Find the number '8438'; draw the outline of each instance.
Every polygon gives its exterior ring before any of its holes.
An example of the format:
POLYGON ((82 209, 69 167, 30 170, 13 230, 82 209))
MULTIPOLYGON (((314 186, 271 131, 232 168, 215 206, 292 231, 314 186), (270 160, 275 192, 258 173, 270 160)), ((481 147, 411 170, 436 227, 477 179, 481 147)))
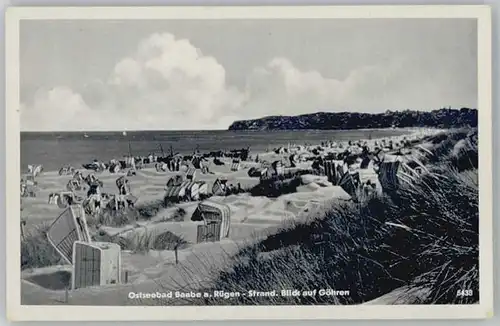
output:
POLYGON ((473 296, 473 290, 468 289, 466 290, 457 290, 457 296, 466 297, 473 296))

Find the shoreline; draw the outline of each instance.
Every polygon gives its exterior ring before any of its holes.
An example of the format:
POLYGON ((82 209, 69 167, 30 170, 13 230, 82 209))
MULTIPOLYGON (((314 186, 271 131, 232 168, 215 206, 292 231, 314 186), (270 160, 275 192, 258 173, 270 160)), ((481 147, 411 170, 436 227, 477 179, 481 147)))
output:
MULTIPOLYGON (((282 133, 298 131, 299 132, 311 132, 318 133, 332 131, 358 131, 365 132, 388 131, 394 131, 398 133, 397 135, 385 136, 376 136, 372 138, 365 137, 353 140, 353 142, 369 142, 382 139, 398 139, 406 136, 409 137, 423 133, 428 134, 434 134, 448 130, 449 129, 429 128, 412 128, 388 128, 366 129, 332 130, 271 130, 265 132, 274 133, 282 133)), ((273 152, 274 149, 283 148, 289 146, 303 146, 307 148, 321 146, 321 142, 313 143, 309 143, 304 141, 299 144, 291 142, 284 142, 277 144, 268 145, 267 150, 259 149, 255 151, 250 146, 249 155, 254 156, 258 155, 260 157, 269 153, 273 152)), ((81 170, 82 172, 91 171, 84 168, 83 165, 89 163, 93 159, 97 159, 100 161, 107 163, 113 159, 120 160, 129 156, 125 154, 121 156, 116 156, 109 160, 100 160, 97 155, 95 156, 89 156, 89 160, 85 163, 80 162, 73 166, 76 170, 81 170)), ((245 145, 240 148, 236 146, 232 148, 214 150, 210 151, 206 150, 197 154, 202 155, 212 152, 221 151, 225 153, 228 153, 233 150, 240 150, 245 148, 245 145)), ((345 146, 348 144, 349 140, 333 140, 333 142, 345 146)), ((192 151, 184 150, 186 151, 178 151, 178 154, 185 156, 193 155, 192 151)), ((43 170, 47 173, 51 173, 58 172, 58 169, 52 169, 48 170, 43 170)), ((259 133, 259 130, 254 130, 250 131, 246 130, 240 132, 249 133, 259 133)), ((25 173, 27 166, 21 165, 21 174, 25 173)), ((141 158, 148 157, 145 155, 134 155, 134 157, 141 158)), ((85 132, 70 132, 73 134, 80 134, 85 132)), ((332 141, 325 137, 324 142, 332 141)), ((30 162, 27 164, 39 164, 36 162, 30 162)), ((67 165, 65 162, 59 168, 67 165)), ((168 157, 166 151, 164 157, 168 157)), ((233 131, 237 133, 241 131, 233 131)), ((153 162, 151 166, 155 166, 153 162)), ((56 133, 54 132, 46 132, 49 133, 56 133)), ((122 133, 117 131, 116 131, 116 133, 122 133)), ((102 133, 108 133, 103 131, 102 133)), ((140 132, 144 131, 136 131, 140 132)))

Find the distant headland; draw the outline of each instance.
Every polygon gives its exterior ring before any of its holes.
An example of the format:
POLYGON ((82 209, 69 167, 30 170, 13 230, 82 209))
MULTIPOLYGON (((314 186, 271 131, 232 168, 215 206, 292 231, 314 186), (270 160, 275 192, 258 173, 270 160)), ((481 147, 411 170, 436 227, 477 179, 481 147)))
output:
POLYGON ((338 130, 361 129, 402 128, 429 127, 444 128, 467 127, 477 127, 478 123, 478 113, 477 109, 465 108, 458 109, 445 108, 431 111, 415 111, 411 110, 399 111, 388 111, 376 114, 348 112, 320 112, 295 116, 270 116, 257 119, 236 121, 231 124, 228 129, 232 131, 253 130, 338 130))

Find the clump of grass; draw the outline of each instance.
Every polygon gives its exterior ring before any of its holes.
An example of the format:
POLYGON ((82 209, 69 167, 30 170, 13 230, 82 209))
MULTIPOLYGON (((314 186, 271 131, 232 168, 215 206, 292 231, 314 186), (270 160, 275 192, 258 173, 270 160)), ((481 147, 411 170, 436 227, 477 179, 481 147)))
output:
POLYGON ((134 223, 137 219, 137 213, 134 209, 126 208, 115 211, 111 211, 107 209, 100 212, 91 224, 102 225, 114 227, 119 227, 130 224, 134 223))
MULTIPOLYGON (((461 142, 464 146, 465 152, 457 154, 463 157, 464 154, 471 155, 473 156, 475 151, 477 156, 477 144, 472 144, 469 139, 466 138, 470 132, 477 134, 477 130, 460 129, 448 132, 444 132, 429 138, 428 141, 434 145, 429 152, 424 153, 423 161, 435 164, 445 161, 450 161, 455 151, 457 144, 461 142)), ((465 163, 457 161, 458 166, 465 163)), ((477 169, 477 164, 475 166, 477 169)))
POLYGON ((136 206, 135 209, 137 212, 139 216, 139 218, 148 220, 157 215, 158 213, 161 209, 169 207, 170 206, 166 204, 164 200, 160 199, 158 200, 152 201, 147 203, 143 203, 136 206))
POLYGON ((47 232, 50 225, 51 224, 45 223, 36 226, 25 233, 24 237, 21 238, 21 270, 32 268, 36 268, 49 266, 58 264, 62 262, 62 258, 48 241, 47 236, 47 232))
POLYGON ((129 250, 135 253, 146 253, 151 250, 174 250, 176 249, 181 250, 186 248, 189 246, 189 242, 182 238, 169 231, 166 231, 160 234, 158 234, 152 231, 143 231, 145 232, 137 233, 131 237, 126 239, 122 239, 120 243, 122 250, 129 250))
POLYGON ((169 231, 163 233, 156 237, 153 243, 153 249, 158 250, 172 250, 179 249, 181 250, 187 248, 189 244, 186 240, 179 236, 178 236, 171 232, 167 232, 169 231))
POLYGON ((478 150, 477 145, 472 143, 471 139, 463 139, 456 143, 451 154, 449 158, 450 163, 459 171, 463 171, 478 168, 478 150))
POLYGON ((87 222, 91 225, 102 225, 114 227, 118 227, 135 223, 138 220, 149 220, 157 215, 161 209, 168 207, 165 204, 163 200, 155 200, 146 203, 142 203, 134 207, 124 208, 116 211, 112 211, 107 208, 103 210, 95 217, 89 217, 87 222))
POLYGON ((174 213, 172 217, 172 221, 176 221, 176 222, 180 221, 184 221, 185 217, 187 213, 185 209, 181 207, 178 207, 174 213))
POLYGON ((298 175, 294 177, 289 179, 279 180, 263 180, 257 185, 250 189, 250 192, 252 196, 278 197, 282 195, 296 192, 298 187, 302 184, 301 179, 298 175))

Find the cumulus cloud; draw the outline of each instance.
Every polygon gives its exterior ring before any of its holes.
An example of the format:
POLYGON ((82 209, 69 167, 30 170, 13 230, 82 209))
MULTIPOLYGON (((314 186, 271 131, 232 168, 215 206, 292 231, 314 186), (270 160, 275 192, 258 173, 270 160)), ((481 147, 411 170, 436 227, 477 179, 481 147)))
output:
POLYGON ((373 101, 388 93, 388 87, 392 77, 401 69, 401 62, 395 62, 389 65, 379 66, 363 66, 353 70, 344 80, 325 77, 317 71, 303 71, 296 67, 287 58, 275 58, 264 67, 259 67, 254 70, 247 80, 246 93, 249 100, 245 105, 249 114, 257 116, 274 114, 291 115, 310 113, 322 110, 328 111, 333 110, 365 111, 373 106, 373 101))
MULTIPOLYGON (((107 80, 90 80, 81 90, 72 90, 63 86, 48 90, 40 89, 30 103, 22 103, 22 130, 77 130, 214 129, 225 129, 234 120, 260 117, 270 115, 291 115, 325 111, 365 111, 369 108, 404 108, 409 99, 420 100, 422 96, 417 90, 426 87, 431 99, 439 98, 440 87, 406 84, 402 87, 401 80, 413 63, 398 57, 388 64, 364 66, 354 69, 343 79, 324 76, 319 71, 299 69, 288 58, 277 57, 260 67, 256 67, 248 76, 243 90, 227 85, 225 68, 213 57, 204 54, 187 39, 176 39, 171 33, 154 34, 139 43, 135 52, 116 63, 111 69, 107 80)), ((429 100, 428 105, 442 105, 429 100)))
POLYGON ((55 130, 79 128, 108 130, 119 129, 198 129, 227 128, 228 120, 219 117, 241 105, 244 95, 238 90, 226 85, 225 69, 212 57, 205 55, 187 40, 176 39, 172 34, 153 34, 139 44, 136 53, 119 61, 113 68, 107 81, 94 80, 85 85, 80 94, 66 87, 57 87, 51 90, 39 90, 31 103, 23 104, 22 128, 26 130, 55 130))
POLYGON ((85 118, 90 109, 79 94, 75 93, 70 89, 66 87, 57 87, 49 90, 42 89, 38 90, 34 96, 32 103, 24 104, 21 105, 21 118, 22 126, 27 129, 42 130, 51 130, 55 127, 67 126, 71 128, 78 128, 76 121, 85 118))
POLYGON ((139 44, 137 52, 133 57, 126 58, 117 63, 107 83, 111 94, 114 98, 113 103, 117 104, 116 111, 134 116, 147 124, 141 128, 193 128, 197 129, 210 126, 221 127, 217 122, 217 118, 227 109, 238 106, 242 96, 238 91, 226 85, 225 69, 212 57, 206 56, 187 40, 177 40, 172 34, 155 34, 139 44))

